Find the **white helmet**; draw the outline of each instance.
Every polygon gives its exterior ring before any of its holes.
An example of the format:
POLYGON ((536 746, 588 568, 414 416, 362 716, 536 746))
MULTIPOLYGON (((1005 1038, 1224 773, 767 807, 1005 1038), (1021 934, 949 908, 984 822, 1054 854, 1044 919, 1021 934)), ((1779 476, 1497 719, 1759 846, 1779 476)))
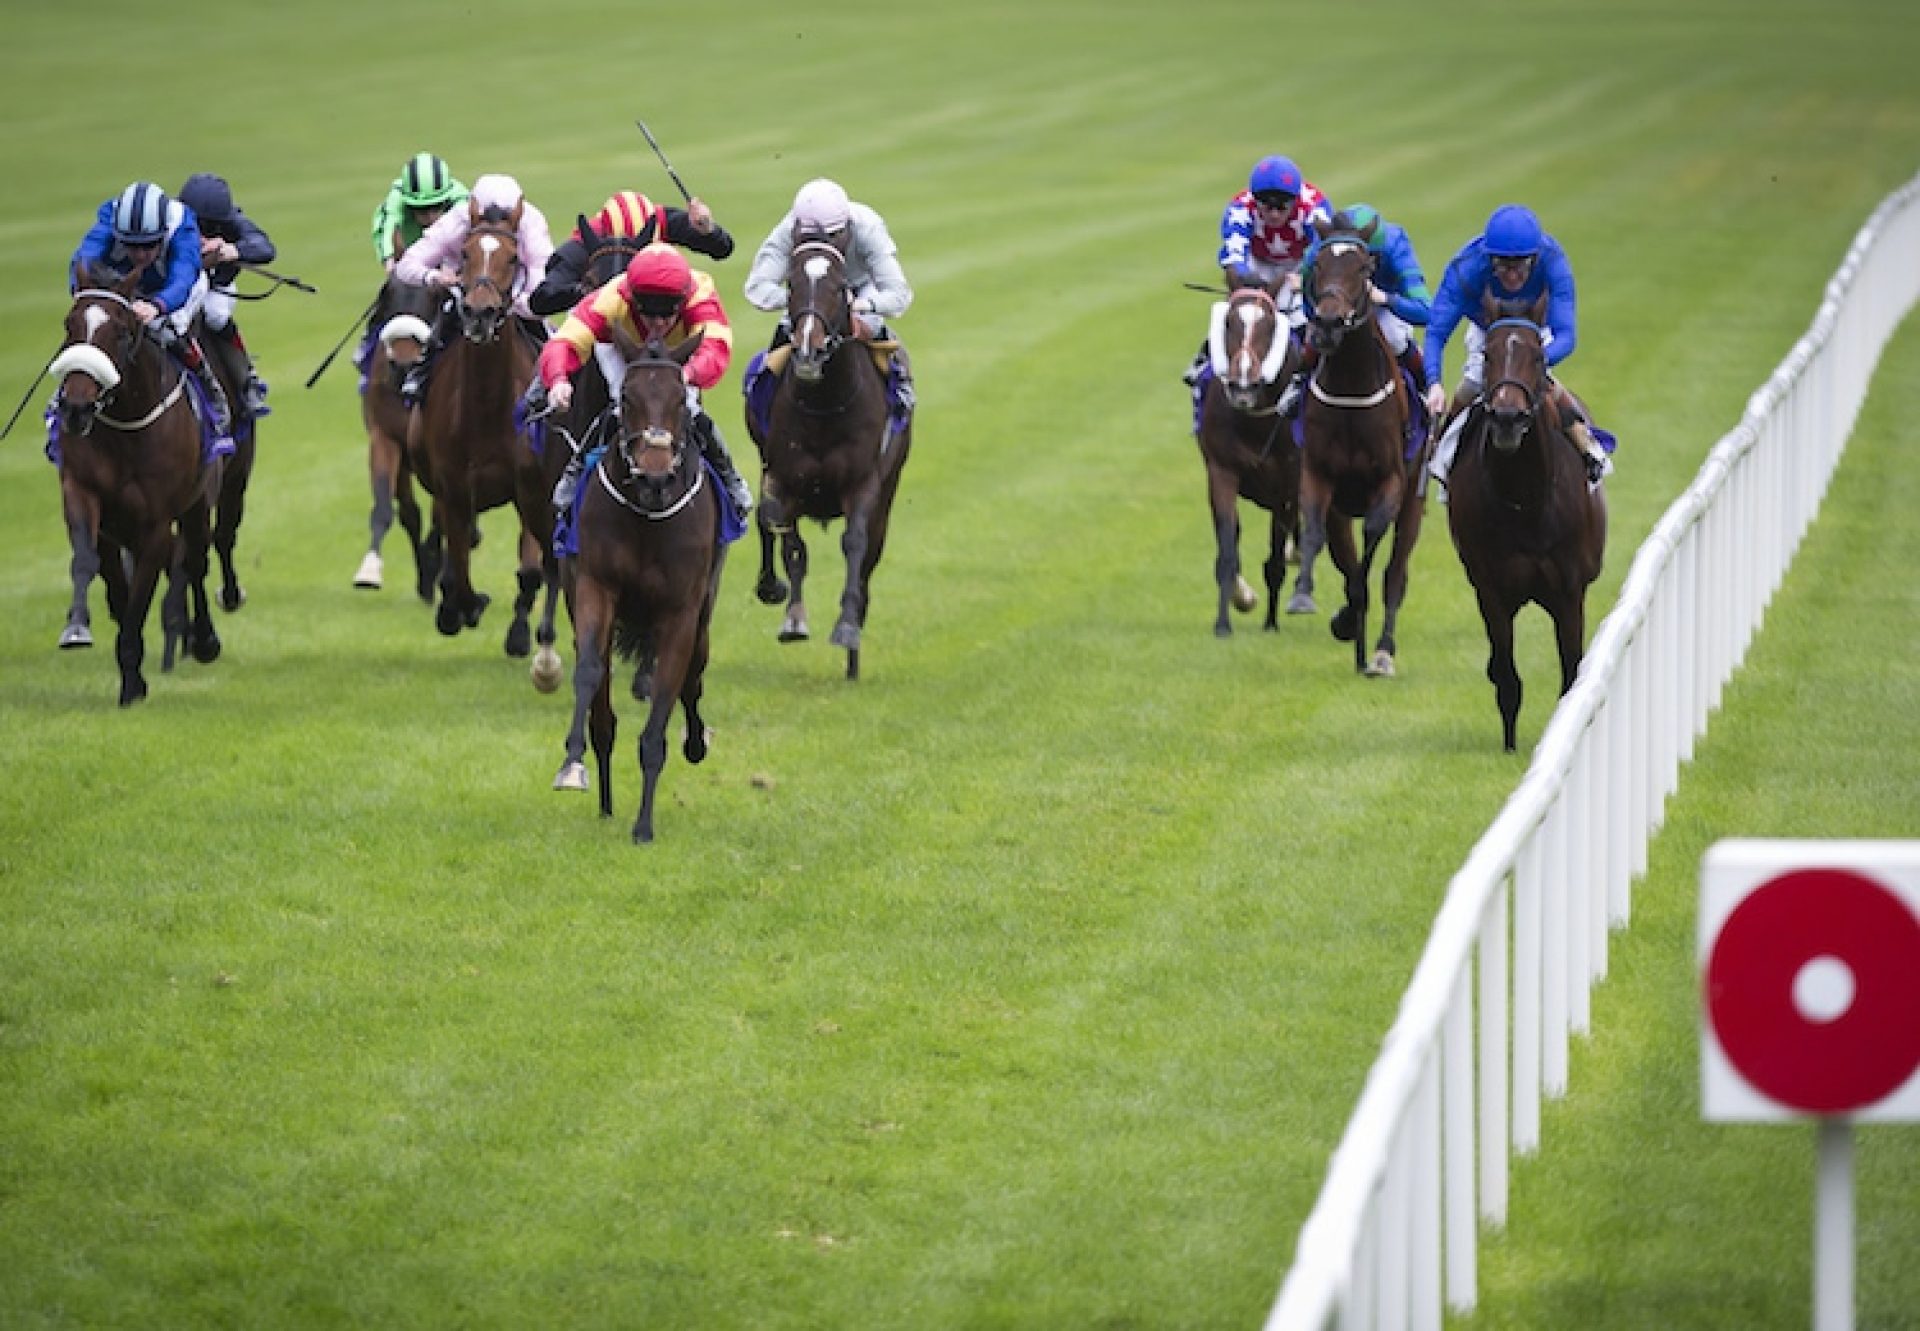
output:
POLYGON ((850 217, 850 203, 847 192, 831 179, 820 178, 805 183, 794 197, 793 213, 795 222, 804 227, 834 231, 846 225, 850 217))
POLYGON ((470 193, 470 200, 480 214, 489 208, 496 207, 509 211, 521 202, 523 195, 521 188, 513 177, 501 174, 488 174, 480 177, 476 180, 470 193))

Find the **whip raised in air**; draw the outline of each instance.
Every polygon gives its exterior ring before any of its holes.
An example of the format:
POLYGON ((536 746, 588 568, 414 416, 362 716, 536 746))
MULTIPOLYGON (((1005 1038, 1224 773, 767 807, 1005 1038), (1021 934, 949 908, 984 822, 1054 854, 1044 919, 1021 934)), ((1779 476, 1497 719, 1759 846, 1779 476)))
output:
POLYGON ((636 119, 636 124, 662 163, 662 164, 687 203, 691 204, 693 197, 665 155, 660 146, 643 121, 636 119))

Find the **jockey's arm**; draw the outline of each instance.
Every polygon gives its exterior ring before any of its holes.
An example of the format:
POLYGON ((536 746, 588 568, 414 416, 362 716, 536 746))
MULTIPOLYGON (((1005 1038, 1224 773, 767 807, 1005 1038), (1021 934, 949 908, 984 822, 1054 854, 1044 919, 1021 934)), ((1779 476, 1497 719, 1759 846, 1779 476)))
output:
POLYGON ((784 311, 787 305, 786 272, 791 253, 790 216, 776 226, 756 252, 745 283, 745 294, 749 304, 762 311, 784 311))

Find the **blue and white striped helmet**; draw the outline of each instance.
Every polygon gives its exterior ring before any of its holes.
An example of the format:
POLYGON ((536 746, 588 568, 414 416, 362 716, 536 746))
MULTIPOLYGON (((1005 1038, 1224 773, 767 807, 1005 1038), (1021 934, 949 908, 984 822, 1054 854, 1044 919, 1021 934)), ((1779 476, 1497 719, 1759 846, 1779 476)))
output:
POLYGON ((163 240, 166 236, 170 199, 157 185, 143 181, 129 185, 116 202, 113 213, 112 226, 114 237, 123 244, 147 245, 163 240))

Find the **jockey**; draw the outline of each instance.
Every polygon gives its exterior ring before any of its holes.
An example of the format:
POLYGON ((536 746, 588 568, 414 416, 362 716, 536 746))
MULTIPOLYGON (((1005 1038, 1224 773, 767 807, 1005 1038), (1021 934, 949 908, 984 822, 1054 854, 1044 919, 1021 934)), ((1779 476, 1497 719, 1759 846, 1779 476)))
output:
MULTIPOLYGON (((528 327, 529 335, 543 341, 547 331, 528 305, 528 296, 541 282, 553 248, 546 219, 539 209, 526 199, 517 181, 507 175, 491 174, 477 178, 464 208, 450 208, 399 256, 392 271, 397 281, 443 291, 457 284, 464 245, 476 217, 496 209, 506 213, 520 209, 516 236, 519 262, 510 293, 513 311, 528 327)), ((408 373, 400 392, 409 405, 417 404, 425 390, 435 352, 444 345, 458 319, 453 299, 445 302, 424 355, 408 373)))
MULTIPOLYGON (((1444 482, 1457 447, 1466 410, 1484 390, 1485 311, 1482 300, 1529 303, 1545 293, 1548 301, 1544 348, 1549 369, 1571 355, 1576 345, 1576 298, 1572 268, 1560 244, 1544 231, 1534 212, 1521 205, 1505 204, 1493 211, 1483 233, 1467 243, 1447 265, 1434 301, 1426 338, 1427 405, 1437 418, 1444 407, 1447 423, 1429 471, 1444 482), (1441 385, 1446 341, 1463 318, 1467 320, 1466 363, 1450 404, 1441 385)), ((1595 484, 1611 470, 1611 462, 1570 393, 1549 375, 1554 398, 1566 429, 1584 455, 1589 482, 1595 484)))
POLYGON ((131 308, 161 345, 170 349, 203 387, 219 435, 230 433, 231 419, 225 393, 190 333, 209 286, 201 267, 201 238, 195 214, 148 181, 131 183, 118 197, 101 203, 95 220, 70 260, 70 292, 78 289, 83 267, 118 278, 139 274, 131 308))
MULTIPOLYGON (((698 335, 702 340, 684 366, 690 430, 741 516, 751 511, 753 495, 735 467, 716 425, 703 409, 699 393, 714 386, 726 371, 732 352, 732 330, 711 277, 692 269, 677 249, 657 242, 635 254, 624 274, 580 300, 542 352, 536 389, 529 396, 536 402, 543 391, 551 411, 563 413, 572 405, 572 377, 593 354, 610 386, 616 413, 626 366, 614 341, 617 330, 640 347, 656 341, 678 344, 698 335)), ((555 489, 553 503, 563 509, 571 505, 586 458, 576 451, 555 489)))
POLYGON ((226 358, 244 387, 243 412, 254 419, 268 414, 267 386, 259 375, 233 317, 236 296, 232 287, 241 263, 260 265, 272 263, 278 253, 269 236, 234 203, 228 182, 218 175, 202 173, 188 177, 177 197, 195 216, 201 235, 202 262, 208 276, 209 290, 200 309, 202 324, 213 337, 213 350, 226 358))
POLYGON ((467 201, 467 187, 452 176, 444 160, 424 151, 410 158, 373 215, 372 229, 374 249, 386 272, 392 271, 400 254, 419 237, 451 207, 467 201))
MULTIPOLYGON (((887 342, 896 341, 885 321, 905 313, 914 296, 897 256, 897 248, 883 218, 870 206, 850 200, 844 188, 832 180, 820 178, 807 182, 797 192, 792 207, 773 228, 755 254, 745 285, 746 300, 758 310, 782 313, 768 350, 788 344, 792 333, 785 316, 788 297, 786 274, 795 244, 802 238, 823 238, 845 257, 848 286, 853 293, 853 336, 861 340, 887 342)), ((915 401, 910 362, 904 347, 896 345, 892 354, 901 376, 895 388, 899 408, 909 411, 915 401)))
MULTIPOLYGON (((1431 293, 1406 230, 1386 220, 1369 204, 1353 204, 1339 215, 1363 238, 1376 264, 1369 292, 1377 323, 1395 355, 1411 374, 1414 385, 1423 387, 1427 380, 1421 348, 1411 335, 1411 325, 1427 325, 1431 314, 1431 293)), ((1301 368, 1280 399, 1279 410, 1290 417, 1297 408, 1307 379, 1319 359, 1319 352, 1310 343, 1305 347, 1301 368)), ((1312 273, 1321 242, 1317 235, 1301 267, 1303 303, 1310 318, 1312 311, 1312 273)))
MULTIPOLYGON (((1295 329, 1305 321, 1298 297, 1300 286, 1299 270, 1311 241, 1310 223, 1331 220, 1331 209, 1322 191, 1305 180, 1296 164, 1281 155, 1262 158, 1250 172, 1249 185, 1228 201, 1220 223, 1221 244, 1216 258, 1230 290, 1245 286, 1279 287, 1275 294, 1278 307, 1295 329)), ((1205 339, 1183 379, 1196 389, 1211 355, 1205 339)))
MULTIPOLYGON (((734 237, 714 222, 711 212, 701 199, 691 199, 686 210, 659 205, 638 192, 622 191, 611 196, 588 223, 596 238, 631 238, 641 246, 664 240, 721 261, 734 252, 734 237)), ((529 298, 529 306, 537 315, 546 316, 569 310, 585 294, 582 285, 591 256, 591 246, 585 234, 578 228, 554 250, 542 282, 529 298)))

